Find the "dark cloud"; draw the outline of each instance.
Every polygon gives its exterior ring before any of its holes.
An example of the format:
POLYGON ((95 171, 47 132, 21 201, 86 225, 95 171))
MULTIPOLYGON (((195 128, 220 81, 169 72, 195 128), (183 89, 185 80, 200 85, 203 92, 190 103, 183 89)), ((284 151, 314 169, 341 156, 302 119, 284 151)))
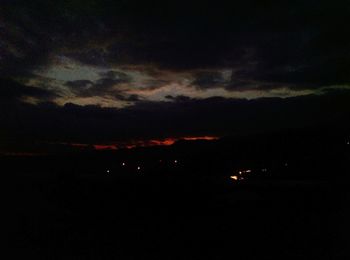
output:
POLYGON ((102 78, 102 79, 97 80, 93 87, 94 87, 97 92, 99 91, 104 92, 102 91, 107 91, 112 87, 121 83, 129 82, 127 79, 127 81, 119 79, 106 78, 102 78))
POLYGON ((122 94, 115 94, 114 97, 119 100, 123 101, 132 102, 137 102, 142 100, 139 95, 134 94, 130 95, 122 94))
POLYGON ((120 91, 113 88, 119 84, 132 82, 132 80, 127 74, 120 72, 113 71, 109 71, 101 74, 102 78, 98 79, 95 83, 89 80, 81 80, 69 81, 64 84, 69 87, 77 96, 82 97, 89 97, 98 96, 113 95, 117 96, 120 91))
POLYGON ((12 80, 6 79, 0 79, 0 98, 1 102, 8 102, 15 101, 21 98, 25 97, 29 97, 38 98, 42 100, 51 100, 59 96, 55 93, 47 90, 34 87, 28 86, 23 85, 12 80))
POLYGON ((165 96, 165 98, 176 102, 187 102, 191 100, 195 100, 191 98, 183 95, 174 96, 170 95, 166 95, 168 96, 165 96))
POLYGON ((225 79, 223 77, 222 73, 216 71, 213 71, 209 72, 199 72, 195 74, 195 79, 192 83, 192 85, 193 85, 200 89, 214 88, 217 87, 223 87, 225 83, 225 79))
MULTIPOLYGON (((255 90, 259 88, 259 87, 263 83, 255 81, 246 79, 233 78, 235 79, 231 79, 231 81, 227 84, 225 85, 225 89, 229 91, 248 91, 253 89, 255 90)), ((266 87, 267 86, 264 86, 264 90, 266 87)))
MULTIPOLYGON (((0 48, 5 65, 1 70, 1 74, 8 75, 28 71, 37 66, 43 66, 51 61, 49 54, 61 53, 87 64, 99 65, 118 64, 151 64, 160 68, 175 70, 210 69, 231 68, 236 70, 239 81, 253 80, 257 82, 279 84, 291 84, 298 88, 316 88, 322 85, 341 84, 349 83, 349 57, 348 46, 350 31, 346 24, 350 12, 347 2, 339 0, 331 4, 327 1, 294 1, 288 4, 275 1, 242 1, 238 2, 226 1, 177 1, 173 2, 155 1, 151 4, 132 1, 91 0, 87 1, 74 0, 51 3, 41 0, 29 1, 20 0, 4 2, 2 9, 5 27, 1 27, 0 34, 4 40, 0 48), (18 56, 14 50, 21 52, 18 56), (251 63, 258 64, 252 67, 251 63)), ((211 81, 217 82, 215 78, 199 78, 198 86, 210 87, 211 81)))
POLYGON ((89 85, 93 85, 93 82, 89 80, 76 80, 74 81, 69 81, 65 83, 66 85, 67 86, 73 88, 71 89, 75 88, 79 89, 83 88, 87 88, 89 85))

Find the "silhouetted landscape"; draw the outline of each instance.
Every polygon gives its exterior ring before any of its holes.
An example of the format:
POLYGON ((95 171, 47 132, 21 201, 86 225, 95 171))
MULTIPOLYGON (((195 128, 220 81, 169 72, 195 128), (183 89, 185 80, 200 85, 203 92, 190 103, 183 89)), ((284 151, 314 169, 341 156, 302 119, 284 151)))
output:
POLYGON ((349 212, 347 206, 349 201, 348 180, 350 152, 349 136, 340 132, 324 131, 293 131, 236 138, 228 137, 213 141, 178 141, 174 145, 128 149, 117 151, 95 151, 63 153, 59 155, 33 156, 1 156, 1 165, 10 170, 2 175, 6 182, 6 195, 11 203, 10 220, 11 236, 9 240, 18 248, 13 254, 19 257, 31 257, 47 259, 85 259, 118 257, 129 259, 150 257, 158 259, 200 258, 207 259, 225 258, 230 255, 244 259, 282 257, 286 259, 332 259, 346 256, 349 212))

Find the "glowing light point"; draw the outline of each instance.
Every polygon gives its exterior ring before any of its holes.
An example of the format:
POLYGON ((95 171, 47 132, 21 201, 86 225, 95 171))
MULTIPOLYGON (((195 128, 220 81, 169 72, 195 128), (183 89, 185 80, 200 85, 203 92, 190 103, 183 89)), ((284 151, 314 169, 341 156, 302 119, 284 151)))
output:
POLYGON ((267 172, 267 170, 268 169, 264 168, 263 167, 262 172, 267 172))
POLYGON ((249 170, 246 170, 246 173, 250 173, 251 172, 250 168, 249 170))
POLYGON ((174 160, 174 163, 178 163, 178 161, 176 160, 174 160))
POLYGON ((122 165, 123 166, 127 165, 123 162, 122 165))
POLYGON ((238 177, 235 175, 229 177, 234 180, 238 180, 238 177))
POLYGON ((142 168, 139 166, 138 165, 137 170, 140 170, 142 168))
POLYGON ((105 171, 108 173, 110 173, 110 170, 105 171))

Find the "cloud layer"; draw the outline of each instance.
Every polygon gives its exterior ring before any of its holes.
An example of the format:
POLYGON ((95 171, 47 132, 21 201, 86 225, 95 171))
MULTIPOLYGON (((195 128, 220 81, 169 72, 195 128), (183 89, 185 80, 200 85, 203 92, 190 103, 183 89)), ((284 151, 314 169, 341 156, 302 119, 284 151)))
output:
MULTIPOLYGON (((0 35, 4 40, 0 47, 2 63, 0 70, 2 75, 31 82, 31 86, 53 90, 61 97, 56 103, 62 105, 66 103, 94 104, 93 98, 97 96, 95 104, 118 107, 134 104, 137 100, 150 98, 146 93, 142 98, 128 92, 133 92, 167 88, 184 95, 191 91, 192 97, 205 98, 212 96, 241 97, 244 91, 247 98, 270 97, 273 89, 275 97, 306 95, 328 86, 349 85, 349 75, 348 28, 344 26, 349 10, 344 1, 338 1, 330 7, 327 1, 296 1, 289 5, 273 2, 262 3, 254 1, 231 3, 225 2, 219 3, 208 1, 179 1, 172 3, 155 2, 151 5, 127 1, 84 1, 76 0, 50 4, 40 0, 30 1, 4 1, 0 35), (283 89, 290 89, 290 94, 278 94, 283 89), (40 75, 41 81, 36 80, 40 75)), ((168 93, 151 98, 162 101, 168 93)))
POLYGON ((26 142, 31 139, 64 142, 65 137, 73 142, 111 142, 117 139, 167 137, 172 136, 224 134, 304 125, 312 122, 330 121, 330 115, 342 117, 346 110, 344 98, 348 96, 350 77, 350 54, 348 46, 350 30, 346 25, 350 12, 347 1, 295 1, 287 4, 280 1, 242 1, 233 3, 229 1, 156 1, 140 3, 135 1, 87 0, 68 0, 52 2, 41 0, 4 0, 0 10, 0 94, 1 105, 18 112, 1 112, 2 130, 12 140, 19 136, 26 142))

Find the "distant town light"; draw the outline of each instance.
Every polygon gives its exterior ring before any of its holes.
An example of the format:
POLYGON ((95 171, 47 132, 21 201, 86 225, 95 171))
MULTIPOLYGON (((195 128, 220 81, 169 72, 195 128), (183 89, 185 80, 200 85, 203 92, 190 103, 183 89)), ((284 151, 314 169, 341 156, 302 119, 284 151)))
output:
POLYGON ((175 160, 174 159, 174 163, 177 163, 179 161, 175 160))
POLYGON ((350 145, 350 141, 349 142, 348 140, 347 145, 350 145))
POLYGON ((238 177, 235 175, 229 177, 234 180, 238 180, 238 177))
POLYGON ((239 171, 240 176, 242 173, 242 171, 239 171))
POLYGON ((108 173, 110 173, 110 170, 105 171, 108 173))
POLYGON ((262 172, 267 172, 267 170, 268 169, 264 168, 263 167, 262 172))
POLYGON ((245 171, 248 173, 252 172, 251 171, 250 169, 245 171))
POLYGON ((137 170, 140 170, 142 168, 139 166, 138 165, 137 170))
POLYGON ((123 162, 122 165, 123 166, 127 165, 123 162))

